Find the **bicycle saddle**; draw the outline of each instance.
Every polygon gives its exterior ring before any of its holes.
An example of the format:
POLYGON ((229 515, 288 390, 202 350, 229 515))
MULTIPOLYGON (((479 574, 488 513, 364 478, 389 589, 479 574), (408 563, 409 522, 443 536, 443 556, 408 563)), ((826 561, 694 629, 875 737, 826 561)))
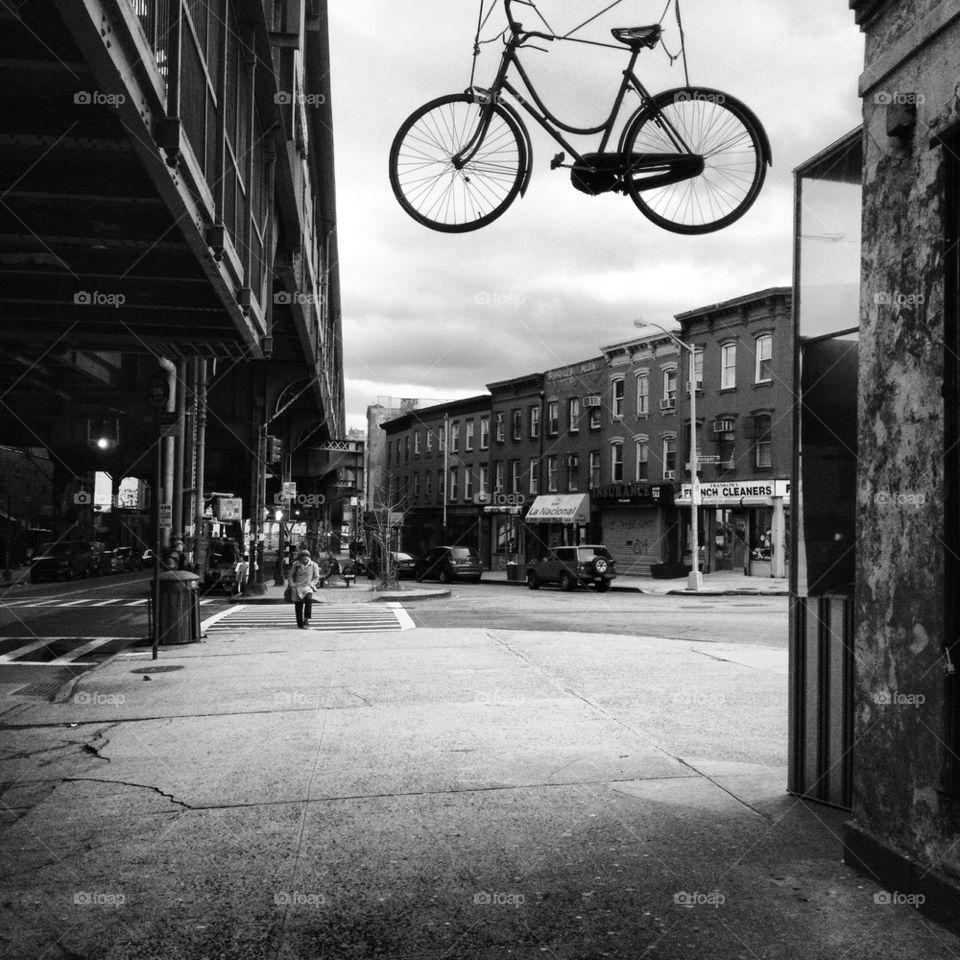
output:
POLYGON ((663 28, 658 24, 644 26, 621 28, 615 28, 611 30, 613 37, 618 41, 628 46, 633 50, 639 50, 644 47, 653 48, 659 40, 663 28))

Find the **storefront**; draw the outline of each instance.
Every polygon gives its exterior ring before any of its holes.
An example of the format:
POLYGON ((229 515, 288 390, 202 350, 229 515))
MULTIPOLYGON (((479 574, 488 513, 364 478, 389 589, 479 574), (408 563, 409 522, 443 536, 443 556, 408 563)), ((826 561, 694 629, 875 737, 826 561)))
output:
POLYGON ((557 494, 537 496, 524 517, 526 529, 526 559, 539 558, 547 548, 562 545, 571 545, 589 541, 590 513, 590 498, 588 494, 557 494))
MULTIPOLYGON (((741 570, 748 575, 764 577, 786 577, 788 569, 789 545, 787 533, 787 518, 789 511, 790 481, 786 479, 766 480, 747 479, 700 484, 700 517, 701 563, 704 570, 741 570)), ((676 502, 679 507, 689 509, 691 502, 691 484, 683 484, 676 502)), ((684 558, 688 559, 690 551, 690 521, 687 513, 684 528, 684 558)))
POLYGON ((672 484, 654 484, 642 482, 612 483, 591 489, 592 506, 600 512, 600 538, 616 560, 618 572, 622 574, 649 574, 653 565, 676 559, 678 550, 674 509, 674 488, 672 484))

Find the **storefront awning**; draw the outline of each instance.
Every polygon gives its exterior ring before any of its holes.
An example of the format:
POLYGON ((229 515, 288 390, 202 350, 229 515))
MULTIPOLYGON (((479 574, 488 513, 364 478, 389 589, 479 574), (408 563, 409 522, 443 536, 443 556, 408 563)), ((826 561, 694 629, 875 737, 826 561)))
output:
POLYGON ((558 495, 537 496, 524 519, 529 522, 560 523, 588 523, 590 510, 589 505, 589 496, 585 494, 566 494, 558 495))

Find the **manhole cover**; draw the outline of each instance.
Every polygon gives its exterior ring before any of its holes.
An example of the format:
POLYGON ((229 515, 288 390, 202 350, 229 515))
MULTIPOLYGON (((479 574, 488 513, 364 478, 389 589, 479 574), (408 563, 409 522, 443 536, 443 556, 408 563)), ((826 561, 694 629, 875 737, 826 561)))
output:
POLYGON ((14 691, 14 695, 42 698, 47 698, 53 696, 62 684, 58 681, 46 681, 44 682, 37 682, 26 685, 14 691))
POLYGON ((149 674, 165 672, 170 672, 183 669, 183 665, 159 665, 154 667, 140 668, 131 670, 132 673, 137 674, 149 674))

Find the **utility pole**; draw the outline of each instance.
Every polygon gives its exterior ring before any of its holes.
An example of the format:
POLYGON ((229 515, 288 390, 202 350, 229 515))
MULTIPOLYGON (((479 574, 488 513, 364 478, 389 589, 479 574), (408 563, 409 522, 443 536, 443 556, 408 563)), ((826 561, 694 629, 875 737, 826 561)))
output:
MULTIPOLYGON (((687 343, 659 324, 647 321, 633 321, 636 327, 652 326, 658 328, 679 346, 689 354, 689 377, 688 381, 690 410, 690 461, 691 483, 691 571, 688 577, 687 590, 698 591, 703 587, 702 574, 699 568, 699 526, 698 515, 700 503, 700 492, 698 478, 699 463, 697 447, 696 416, 696 391, 695 370, 696 350, 695 346, 687 343)), ((682 372, 682 362, 680 368, 682 372)))

